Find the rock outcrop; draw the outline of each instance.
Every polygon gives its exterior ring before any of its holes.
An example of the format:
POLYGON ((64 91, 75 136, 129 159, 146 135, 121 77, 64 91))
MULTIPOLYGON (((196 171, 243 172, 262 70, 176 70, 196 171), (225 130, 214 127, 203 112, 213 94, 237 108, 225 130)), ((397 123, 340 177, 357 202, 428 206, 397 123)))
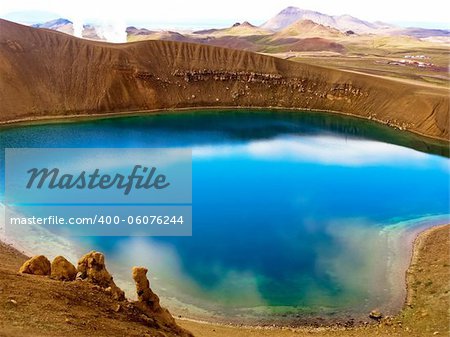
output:
POLYGON ((161 309, 159 302, 159 297, 151 290, 150 286, 149 281, 146 275, 149 269, 142 267, 133 267, 132 272, 132 276, 135 282, 136 286, 136 290, 138 297, 139 302, 147 304, 149 308, 156 311, 161 309))
POLYGON ((145 315, 151 319, 150 324, 162 327, 169 327, 173 330, 177 331, 178 336, 183 337, 192 337, 191 333, 179 327, 168 310, 160 306, 159 297, 151 290, 149 281, 147 277, 148 269, 143 267, 133 267, 132 271, 132 275, 135 282, 138 299, 138 301, 134 303, 145 315))
POLYGON ((77 278, 91 282, 103 288, 108 289, 116 300, 124 300, 125 296, 124 292, 114 283, 113 278, 106 268, 105 263, 105 259, 103 254, 99 252, 91 251, 83 256, 78 262, 77 270, 78 270, 77 278))
POLYGON ((122 302, 110 295, 114 290, 123 297, 123 293, 114 283, 111 276, 105 267, 105 258, 103 254, 93 251, 83 256, 78 263, 80 280, 73 281, 78 271, 64 256, 57 256, 51 263, 45 256, 41 255, 29 258, 0 241, 0 261, 3 262, 0 269, 0 304, 0 336, 22 336, 26 335, 41 336, 56 335, 61 336, 69 334, 75 336, 121 336, 140 337, 144 336, 177 337, 192 337, 192 334, 178 326, 169 312, 159 306, 159 299, 149 288, 149 283, 145 275, 147 270, 137 270, 135 274, 139 289, 143 291, 139 301, 135 302, 130 301, 122 302), (40 275, 43 277, 19 277, 13 272, 18 270, 22 273, 40 275), (62 282, 63 279, 72 282, 62 282))
POLYGON ((33 257, 28 260, 20 267, 19 272, 19 273, 39 275, 43 276, 50 275, 51 271, 51 266, 50 262, 46 257, 42 255, 38 255, 33 257))
POLYGON ((58 280, 69 281, 74 281, 77 273, 77 270, 74 265, 65 258, 62 256, 58 256, 52 261, 51 266, 51 278, 58 280))

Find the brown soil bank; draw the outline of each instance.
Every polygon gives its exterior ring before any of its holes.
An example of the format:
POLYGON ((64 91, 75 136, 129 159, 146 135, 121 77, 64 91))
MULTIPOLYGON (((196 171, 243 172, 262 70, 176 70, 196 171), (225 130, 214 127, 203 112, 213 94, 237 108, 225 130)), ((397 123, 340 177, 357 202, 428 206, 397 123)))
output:
MULTIPOLYGON (((189 337, 191 334, 177 326, 169 312, 159 306, 159 302, 152 302, 152 308, 143 301, 134 302, 115 297, 108 289, 103 288, 101 283, 95 284, 85 280, 65 281, 54 280, 47 276, 18 273, 20 265, 29 258, 0 241, 0 337, 73 336, 99 336, 112 337, 119 336, 152 337, 189 337)), ((134 267, 133 272, 133 278, 139 278, 142 294, 152 295, 153 299, 157 298, 148 287, 145 268, 134 267)), ((106 281, 112 276, 94 260, 89 276, 104 277, 106 281)), ((87 259, 94 255, 90 252, 82 258, 87 259)))
POLYGON ((330 69, 293 62, 253 53, 210 46, 168 41, 146 41, 124 44, 110 44, 79 39, 57 32, 31 28, 0 19, 0 122, 5 122, 86 114, 105 114, 114 112, 221 106, 234 107, 274 107, 329 110, 361 116, 436 138, 449 139, 449 90, 404 82, 373 76, 330 69))

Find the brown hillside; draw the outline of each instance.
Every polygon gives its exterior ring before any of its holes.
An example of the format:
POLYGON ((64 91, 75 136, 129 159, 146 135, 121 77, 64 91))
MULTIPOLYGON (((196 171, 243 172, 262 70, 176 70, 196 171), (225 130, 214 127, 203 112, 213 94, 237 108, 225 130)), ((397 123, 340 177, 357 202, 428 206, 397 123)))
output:
POLYGON ((279 52, 290 52, 313 51, 329 51, 341 53, 345 50, 345 47, 341 44, 331 41, 327 39, 315 37, 299 39, 294 39, 290 38, 277 40, 276 42, 280 44, 279 52))
POLYGON ((338 111, 374 119, 427 135, 444 139, 448 139, 449 112, 449 91, 445 89, 418 85, 366 75, 329 69, 293 62, 253 53, 204 45, 164 41, 147 41, 125 44, 112 44, 78 39, 59 32, 35 29, 0 19, 0 122, 85 114, 103 114, 118 112, 189 107, 228 106, 302 108, 338 111))
POLYGON ((271 32, 261 28, 257 27, 246 21, 242 23, 236 23, 231 26, 233 27, 228 28, 215 30, 215 31, 210 33, 210 35, 217 36, 252 36, 265 35, 269 35, 271 32))
POLYGON ((339 37, 343 37, 346 35, 334 28, 325 26, 314 22, 310 20, 306 20, 302 19, 295 22, 279 32, 277 32, 274 36, 275 39, 286 37, 296 37, 300 38, 311 37, 334 38, 339 37))

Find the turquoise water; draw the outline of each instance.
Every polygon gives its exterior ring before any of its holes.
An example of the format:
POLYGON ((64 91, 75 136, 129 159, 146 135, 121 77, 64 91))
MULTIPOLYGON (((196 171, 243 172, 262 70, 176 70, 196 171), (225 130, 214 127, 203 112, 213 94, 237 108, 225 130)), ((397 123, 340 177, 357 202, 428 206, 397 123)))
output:
POLYGON ((122 286, 132 288, 128 274, 130 265, 141 264, 149 267, 152 285, 171 309, 184 315, 219 318, 242 321, 248 318, 263 319, 301 319, 308 316, 334 317, 340 315, 355 317, 375 307, 387 312, 398 309, 402 305, 403 288, 402 273, 408 261, 408 248, 402 246, 409 229, 449 222, 449 147, 369 122, 346 117, 315 113, 232 112, 228 111, 129 117, 80 122, 9 128, 0 131, 1 149, 12 147, 191 147, 193 152, 193 237, 126 238, 98 237, 80 243, 105 252, 122 286))

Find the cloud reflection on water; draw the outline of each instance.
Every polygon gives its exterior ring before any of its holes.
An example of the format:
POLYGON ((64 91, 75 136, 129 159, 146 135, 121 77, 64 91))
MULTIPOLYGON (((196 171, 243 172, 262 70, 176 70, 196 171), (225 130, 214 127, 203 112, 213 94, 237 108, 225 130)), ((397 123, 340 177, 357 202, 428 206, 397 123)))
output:
POLYGON ((193 157, 196 159, 206 159, 218 157, 224 157, 240 155, 244 155, 266 160, 277 160, 282 159, 286 160, 316 162, 324 164, 330 164, 346 166, 357 166, 379 164, 386 164, 391 165, 396 162, 412 161, 418 164, 423 163, 423 159, 429 155, 416 151, 395 145, 374 141, 351 139, 351 140, 340 137, 326 136, 289 136, 261 141, 254 141, 243 144, 237 144, 210 146, 197 146, 193 148, 193 157))
POLYGON ((220 310, 216 300, 221 298, 221 306, 231 308, 250 304, 262 306, 267 304, 263 299, 258 288, 257 276, 251 271, 236 270, 218 263, 205 266, 210 273, 214 273, 220 276, 221 281, 208 289, 200 284, 184 271, 178 250, 173 245, 157 241, 149 237, 137 237, 125 239, 115 249, 112 258, 114 265, 113 269, 122 277, 119 283, 131 298, 135 298, 134 289, 134 284, 124 277, 134 265, 149 266, 148 278, 151 282, 151 287, 160 295, 163 302, 172 308, 180 307, 179 302, 193 313, 199 314, 203 307, 212 310, 220 310))

